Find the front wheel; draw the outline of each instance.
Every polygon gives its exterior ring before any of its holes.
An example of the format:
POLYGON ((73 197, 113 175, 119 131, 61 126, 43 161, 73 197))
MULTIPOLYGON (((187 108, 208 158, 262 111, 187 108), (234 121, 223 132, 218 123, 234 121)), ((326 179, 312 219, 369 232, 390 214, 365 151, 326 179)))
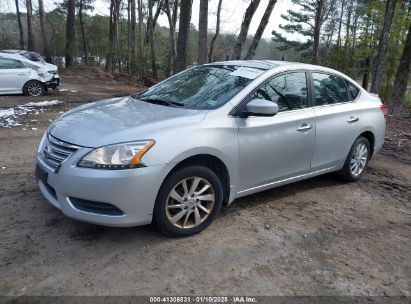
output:
POLYGON ((171 174, 163 183, 157 196, 154 211, 154 224, 158 227, 160 231, 169 236, 187 236, 196 234, 208 227, 218 214, 221 207, 223 196, 223 192, 220 180, 214 172, 207 167, 197 166, 193 166, 180 169, 171 174))
POLYGON ((342 177, 346 180, 351 182, 356 181, 360 178, 367 167, 371 154, 370 144, 368 140, 363 137, 359 137, 354 143, 349 153, 342 169, 340 173, 342 177))
POLYGON ((30 80, 32 81, 29 81, 24 85, 23 90, 24 95, 36 97, 41 96, 45 93, 46 90, 44 86, 41 82, 34 80, 30 80))

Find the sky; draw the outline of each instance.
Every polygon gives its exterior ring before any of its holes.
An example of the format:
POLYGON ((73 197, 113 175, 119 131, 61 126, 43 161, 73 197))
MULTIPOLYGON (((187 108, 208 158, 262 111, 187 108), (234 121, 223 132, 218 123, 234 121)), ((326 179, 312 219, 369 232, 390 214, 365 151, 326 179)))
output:
MULTIPOLYGON (((241 26, 243 15, 249 3, 249 0, 223 0, 222 4, 221 21, 220 31, 223 33, 231 33, 238 34, 241 26)), ((280 14, 286 14, 288 9, 295 7, 290 0, 278 0, 275 6, 267 26, 263 35, 264 38, 269 39, 272 37, 271 32, 279 29, 279 24, 283 21, 280 14)), ((264 12, 269 0, 261 0, 260 4, 252 20, 249 31, 250 35, 254 34, 264 13, 264 12)), ((210 32, 214 32, 216 20, 216 11, 218 3, 218 0, 210 0, 209 5, 209 16, 208 27, 210 32)), ((109 0, 95 0, 95 9, 93 14, 109 15, 109 0)), ((13 0, 0 0, 0 12, 6 12, 15 11, 14 2, 13 0)), ((191 23, 195 25, 198 29, 199 9, 199 4, 200 0, 193 0, 193 7, 191 23)), ((59 0, 44 0, 45 11, 52 10, 55 6, 54 2, 59 0)), ((158 23, 163 26, 168 26, 167 17, 164 14, 159 17, 158 23)), ((24 1, 19 0, 21 12, 25 12, 25 8, 24 1)), ((37 9, 37 0, 32 0, 34 9, 37 9)))

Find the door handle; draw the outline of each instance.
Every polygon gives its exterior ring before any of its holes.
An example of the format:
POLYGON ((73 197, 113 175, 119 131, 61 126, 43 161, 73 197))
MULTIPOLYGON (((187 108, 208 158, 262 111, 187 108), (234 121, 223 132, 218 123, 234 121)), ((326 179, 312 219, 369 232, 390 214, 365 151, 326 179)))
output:
POLYGON ((349 123, 353 123, 359 121, 359 118, 354 116, 350 116, 348 120, 346 121, 349 123))
POLYGON ((302 132, 308 131, 308 130, 312 129, 312 125, 305 123, 304 123, 298 127, 297 130, 297 131, 302 132))
POLYGON ((19 73, 16 75, 22 76, 26 75, 26 73, 19 73))

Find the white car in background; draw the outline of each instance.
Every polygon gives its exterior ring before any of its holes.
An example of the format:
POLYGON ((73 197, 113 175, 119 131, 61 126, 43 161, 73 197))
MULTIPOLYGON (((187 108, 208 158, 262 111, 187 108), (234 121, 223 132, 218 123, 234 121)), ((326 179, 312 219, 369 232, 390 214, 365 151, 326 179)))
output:
POLYGON ((0 52, 0 94, 24 94, 28 96, 42 96, 49 88, 56 89, 60 84, 60 78, 57 72, 57 67, 54 65, 37 62, 32 61, 19 54, 0 52))
POLYGON ((57 73, 57 66, 46 62, 44 58, 38 53, 30 51, 22 50, 12 50, 6 49, 8 50, 0 50, 0 53, 12 54, 19 55, 25 58, 30 61, 40 64, 42 64, 46 66, 48 70, 55 70, 57 73))

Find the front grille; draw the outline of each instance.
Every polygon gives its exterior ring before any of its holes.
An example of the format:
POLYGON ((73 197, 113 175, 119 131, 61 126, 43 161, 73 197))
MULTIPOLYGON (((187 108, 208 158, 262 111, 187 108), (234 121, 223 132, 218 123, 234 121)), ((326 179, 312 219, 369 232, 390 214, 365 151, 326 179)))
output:
POLYGON ((47 134, 47 138, 43 149, 41 153, 42 158, 49 167, 53 172, 57 172, 60 167, 62 162, 70 156, 80 148, 80 147, 60 140, 54 137, 50 134, 47 134))
POLYGON ((112 204, 92 201, 77 198, 69 197, 70 201, 75 208, 82 211, 98 214, 116 216, 120 216, 124 214, 122 211, 112 204))

